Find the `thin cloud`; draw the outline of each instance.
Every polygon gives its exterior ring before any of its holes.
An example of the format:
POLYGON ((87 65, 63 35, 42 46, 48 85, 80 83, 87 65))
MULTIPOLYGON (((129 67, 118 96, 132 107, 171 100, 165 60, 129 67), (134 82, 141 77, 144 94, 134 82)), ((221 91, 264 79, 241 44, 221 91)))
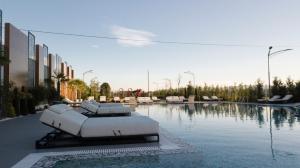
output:
POLYGON ((91 45, 92 48, 99 48, 99 45, 93 44, 95 45, 91 45))
POLYGON ((125 46, 141 47, 150 45, 153 43, 152 40, 153 37, 156 36, 155 34, 150 32, 141 30, 131 29, 125 27, 117 26, 113 26, 112 29, 112 33, 117 39, 118 37, 117 42, 122 45, 125 46))

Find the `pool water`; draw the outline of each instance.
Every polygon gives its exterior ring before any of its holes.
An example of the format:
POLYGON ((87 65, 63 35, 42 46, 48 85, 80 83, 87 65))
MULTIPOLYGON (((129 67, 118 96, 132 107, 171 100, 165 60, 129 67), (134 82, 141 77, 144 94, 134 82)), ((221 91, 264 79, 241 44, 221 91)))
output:
POLYGON ((137 112, 150 117, 158 121, 161 127, 195 147, 200 152, 196 153, 171 154, 144 156, 138 156, 107 158, 81 160, 63 161, 58 162, 54 167, 122 167, 127 168, 144 167, 171 167, 169 168, 178 167, 278 167, 300 167, 300 118, 293 115, 293 109, 289 108, 269 107, 264 107, 253 105, 223 104, 192 104, 186 105, 182 104, 166 105, 155 104, 153 105, 139 105, 136 109, 137 112))

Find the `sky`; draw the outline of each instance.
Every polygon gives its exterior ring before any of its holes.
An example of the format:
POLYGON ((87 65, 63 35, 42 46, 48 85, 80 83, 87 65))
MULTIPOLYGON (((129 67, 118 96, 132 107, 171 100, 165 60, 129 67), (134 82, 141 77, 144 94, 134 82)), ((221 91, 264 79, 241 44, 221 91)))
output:
POLYGON ((289 48, 294 50, 272 57, 270 63, 272 78, 276 76, 285 80, 288 76, 296 80, 300 80, 299 66, 300 58, 300 0, 294 0, 194 0, 166 0, 162 1, 148 0, 129 0, 123 1, 111 0, 107 1, 89 0, 84 1, 62 0, 41 1, 37 0, 0 0, 0 7, 3 11, 4 22, 9 22, 20 28, 34 30, 113 37, 117 39, 107 39, 54 35, 33 32, 36 37, 36 43, 45 44, 49 47, 49 52, 62 56, 64 60, 73 66, 77 78, 82 78, 82 73, 89 70, 95 71, 84 76, 86 82, 95 77, 101 82, 109 82, 113 90, 133 88, 147 89, 147 73, 149 69, 150 79, 150 90, 153 90, 166 87, 166 79, 170 79, 173 88, 177 86, 177 79, 180 73, 181 79, 180 86, 185 86, 193 77, 183 72, 190 71, 194 73, 197 85, 211 84, 215 85, 252 84, 259 78, 267 84, 267 58, 268 46, 274 46, 273 51, 289 48), (196 44, 174 44, 158 43, 157 41, 191 42, 196 44), (239 45, 237 46, 211 45, 197 45, 199 44, 214 44, 239 45))

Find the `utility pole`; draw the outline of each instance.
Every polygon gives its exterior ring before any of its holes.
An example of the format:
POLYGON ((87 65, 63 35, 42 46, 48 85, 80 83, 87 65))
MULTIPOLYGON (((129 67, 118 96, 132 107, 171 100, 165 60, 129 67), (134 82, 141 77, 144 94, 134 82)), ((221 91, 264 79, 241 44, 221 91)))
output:
POLYGON ((149 85, 149 70, 147 71, 148 79, 148 95, 150 98, 149 85))

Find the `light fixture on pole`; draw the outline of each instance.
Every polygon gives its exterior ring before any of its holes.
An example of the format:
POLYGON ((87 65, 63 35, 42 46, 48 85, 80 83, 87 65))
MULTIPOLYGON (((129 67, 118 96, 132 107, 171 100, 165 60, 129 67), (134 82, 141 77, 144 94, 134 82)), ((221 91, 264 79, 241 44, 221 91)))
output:
POLYGON ((268 97, 272 96, 271 95, 271 87, 270 72, 270 57, 274 55, 283 53, 284 52, 292 50, 293 49, 285 49, 273 52, 271 52, 271 51, 273 47, 271 46, 269 47, 268 56, 268 97))
POLYGON ((193 79, 193 83, 194 87, 196 87, 195 84, 195 74, 194 73, 190 71, 183 72, 186 74, 192 75, 193 79))
POLYGON ((83 77, 82 79, 84 82, 84 78, 87 73, 92 73, 93 71, 94 70, 89 70, 83 73, 83 77))
POLYGON ((92 81, 96 81, 97 78, 98 80, 98 77, 94 77, 90 80, 92 81))

